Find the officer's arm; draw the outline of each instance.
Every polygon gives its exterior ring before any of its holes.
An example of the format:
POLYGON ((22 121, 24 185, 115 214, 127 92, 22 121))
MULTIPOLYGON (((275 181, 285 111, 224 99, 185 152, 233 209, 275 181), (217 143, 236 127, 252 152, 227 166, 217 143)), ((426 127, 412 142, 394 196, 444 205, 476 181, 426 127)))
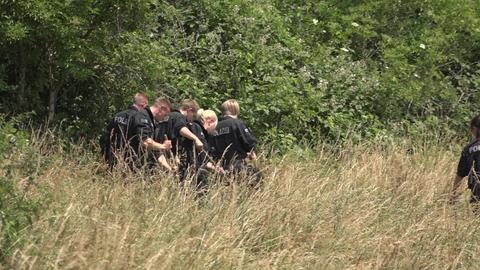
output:
POLYGON ((166 158, 164 154, 161 154, 158 159, 159 164, 163 167, 169 171, 173 171, 172 167, 171 167, 166 158))
POLYGON ((208 142, 206 136, 207 133, 204 133, 201 126, 199 124, 195 123, 194 123, 191 130, 194 135, 202 142, 203 146, 202 150, 207 153, 209 152, 209 147, 208 142))
POLYGON ((463 150, 457 168, 457 172, 454 178, 451 192, 450 197, 450 202, 453 202, 461 195, 462 191, 460 188, 462 181, 463 178, 469 174, 471 166, 469 163, 468 158, 468 153, 466 149, 463 150))
POLYGON ((191 140, 194 141, 195 145, 198 150, 203 150, 203 144, 201 140, 186 127, 182 127, 179 132, 179 134, 183 137, 191 140))
POLYGON ((454 178, 451 194, 451 199, 450 197, 451 202, 453 202, 462 194, 462 190, 460 188, 462 181, 464 177, 462 177, 458 175, 457 174, 454 178))
POLYGON ((108 124, 105 130, 104 129, 104 133, 106 136, 110 136, 111 133, 115 126, 115 122, 114 119, 111 119, 108 124))
POLYGON ((108 124, 103 133, 101 137, 101 141, 107 146, 109 146, 111 143, 113 132, 114 129, 116 125, 116 123, 114 119, 111 119, 108 124))
POLYGON ((115 122, 113 118, 112 120, 110 120, 106 128, 105 128, 101 137, 101 142, 106 146, 110 145, 111 141, 112 132, 114 128, 115 124, 115 122))
POLYGON ((237 128, 238 133, 242 146, 246 151, 246 152, 250 153, 249 156, 252 160, 256 159, 256 156, 254 151, 257 143, 257 141, 250 131, 246 126, 244 123, 240 122, 237 128))
POLYGON ((140 135, 141 143, 142 147, 143 147, 148 150, 155 150, 159 151, 166 150, 170 150, 171 148, 171 143, 170 141, 166 141, 162 144, 155 142, 152 138, 154 135, 154 131, 148 121, 143 121, 143 116, 142 116, 135 118, 136 130, 136 134, 140 135))
POLYGON ((170 150, 171 148, 171 142, 170 140, 166 140, 162 143, 159 143, 150 138, 145 138, 147 139, 142 140, 142 144, 146 149, 151 150, 161 151, 164 150, 170 150))

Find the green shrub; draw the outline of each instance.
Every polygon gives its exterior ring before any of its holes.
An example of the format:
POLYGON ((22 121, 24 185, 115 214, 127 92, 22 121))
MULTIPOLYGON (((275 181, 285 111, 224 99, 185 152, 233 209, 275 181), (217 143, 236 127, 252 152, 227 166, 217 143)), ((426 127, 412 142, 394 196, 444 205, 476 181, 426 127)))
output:
POLYGON ((40 208, 40 203, 29 199, 26 193, 19 192, 19 191, 16 187, 14 182, 3 177, 0 177, 0 260, 1 260, 10 253, 11 249, 22 241, 22 235, 27 227, 32 224, 34 217, 40 208))
POLYGON ((18 118, 8 121, 0 117, 0 224, 0 261, 5 258, 9 254, 13 247, 22 242, 23 231, 32 224, 34 218, 47 201, 47 194, 42 190, 36 190, 43 196, 32 196, 32 190, 37 188, 36 177, 47 167, 49 158, 43 156, 38 151, 39 142, 36 142, 36 147, 33 147, 29 140, 30 136, 25 130, 21 123, 22 118, 18 118))
POLYGON ((23 128, 16 123, 20 119, 16 119, 9 121, 5 121, 4 117, 0 114, 0 163, 6 158, 16 149, 22 149, 26 147, 28 143, 28 135, 23 128))

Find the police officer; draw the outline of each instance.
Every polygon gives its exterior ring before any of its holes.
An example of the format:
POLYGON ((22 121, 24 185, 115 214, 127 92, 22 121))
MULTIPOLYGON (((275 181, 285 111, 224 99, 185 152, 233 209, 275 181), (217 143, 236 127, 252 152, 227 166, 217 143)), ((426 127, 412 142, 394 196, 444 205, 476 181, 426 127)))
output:
POLYGON ((462 192, 458 190, 464 177, 468 176, 468 187, 471 191, 471 196, 470 203, 476 203, 480 201, 480 129, 480 115, 478 115, 472 119, 470 125, 470 129, 472 136, 472 142, 470 143, 463 149, 457 169, 457 173, 453 183, 451 198, 452 202, 456 200, 461 193, 462 192))
POLYGON ((240 113, 240 107, 237 101, 233 99, 231 99, 224 102, 221 106, 222 116, 216 128, 216 131, 213 136, 212 145, 215 159, 218 160, 225 171, 235 174, 245 171, 248 175, 252 177, 252 182, 249 184, 257 185, 261 177, 257 169, 247 164, 245 159, 256 160, 255 148, 257 143, 257 141, 243 121, 241 121, 238 117, 240 113))
POLYGON ((197 119, 187 124, 191 132, 199 138, 203 144, 203 149, 199 152, 192 144, 185 146, 186 158, 185 162, 182 164, 181 173, 181 177, 185 178, 189 174, 193 176, 196 188, 201 192, 205 192, 208 184, 209 171, 217 169, 210 154, 210 149, 208 141, 210 141, 211 134, 213 133, 218 122, 218 119, 215 112, 211 110, 207 110, 199 109, 197 113, 197 119))
POLYGON ((152 107, 150 107, 147 114, 143 112, 137 112, 132 119, 131 124, 132 134, 129 140, 130 146, 135 152, 135 160, 137 167, 141 167, 147 164, 147 169, 153 169, 158 163, 156 152, 169 151, 171 148, 171 141, 167 140, 163 141, 163 143, 159 143, 154 140, 155 128, 155 121, 162 121, 170 112, 169 103, 163 99, 157 99, 152 107))
MULTIPOLYGON (((169 127, 169 114, 163 119, 159 120, 155 120, 154 142, 155 141, 162 144, 164 141, 168 141, 169 127)), ((172 164, 171 159, 172 155, 170 150, 166 151, 156 151, 158 161, 161 166, 168 171, 172 172, 176 172, 176 164, 172 164)), ((171 103, 165 98, 160 98, 156 101, 163 101, 164 105, 168 107, 169 111, 171 111, 172 107, 171 103)))
POLYGON ((146 95, 142 93, 137 93, 134 98, 134 102, 128 109, 115 114, 113 118, 109 122, 100 139, 101 150, 105 160, 109 165, 111 169, 117 164, 119 158, 128 159, 131 154, 126 148, 127 142, 127 138, 131 138, 130 120, 137 112, 143 112, 148 104, 148 99, 146 95))
POLYGON ((181 102, 179 110, 172 111, 168 116, 167 131, 167 137, 172 143, 172 154, 178 164, 178 168, 181 182, 185 179, 189 165, 193 163, 194 156, 192 154, 191 150, 195 148, 195 151, 203 151, 204 144, 191 130, 191 124, 193 121, 199 108, 198 103, 194 100, 190 99, 186 99, 181 102))
POLYGON ((190 99, 186 99, 181 102, 179 110, 175 110, 170 113, 168 117, 167 130, 167 138, 172 141, 172 151, 174 155, 178 157, 181 151, 183 146, 187 146, 192 143, 195 145, 196 149, 201 151, 203 148, 203 144, 199 138, 192 133, 188 127, 188 123, 193 121, 199 108, 198 103, 194 100, 190 99))
POLYGON ((152 139, 154 134, 154 119, 162 120, 170 111, 169 107, 164 104, 161 100, 157 100, 153 106, 149 110, 145 111, 146 105, 148 101, 145 95, 141 94, 137 94, 135 100, 135 104, 127 110, 119 113, 112 120, 108 126, 104 135, 108 136, 107 144, 109 144, 115 157, 118 158, 122 152, 127 165, 132 169, 141 167, 147 163, 149 168, 153 168, 156 164, 156 160, 152 160, 153 154, 150 153, 151 150, 161 151, 171 149, 171 141, 166 141, 161 144, 156 142, 152 139), (116 147, 111 147, 113 144, 116 147))

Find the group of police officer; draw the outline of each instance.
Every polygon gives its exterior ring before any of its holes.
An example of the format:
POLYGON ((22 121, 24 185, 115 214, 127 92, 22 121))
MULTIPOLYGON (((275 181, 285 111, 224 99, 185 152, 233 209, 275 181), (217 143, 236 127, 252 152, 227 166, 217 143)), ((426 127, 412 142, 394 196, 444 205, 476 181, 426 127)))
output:
POLYGON ((198 103, 191 99, 186 99, 181 102, 178 109, 174 109, 167 98, 159 98, 149 107, 147 95, 141 93, 136 93, 133 104, 126 110, 116 113, 110 121, 101 137, 102 154, 112 170, 115 166, 124 166, 130 170, 146 172, 150 174, 160 170, 172 172, 178 175, 181 183, 190 178, 198 190, 205 190, 208 184, 208 177, 210 173, 216 173, 222 175, 233 175, 232 179, 243 173, 250 185, 258 186, 260 180, 260 174, 258 170, 247 163, 247 159, 256 160, 255 150, 257 141, 243 121, 239 119, 240 107, 237 101, 232 99, 225 101, 221 106, 222 115, 219 119, 214 111, 200 109, 198 103))
MULTIPOLYGON (((112 170, 115 166, 123 165, 132 170, 141 170, 150 173, 161 170, 177 173, 182 184, 189 177, 198 189, 205 189, 208 183, 208 175, 213 172, 223 175, 237 175, 244 172, 252 185, 258 185, 261 178, 259 171, 247 163, 247 159, 256 160, 255 150, 257 141, 243 122, 239 119, 240 107, 237 101, 232 99, 225 101, 221 106, 222 115, 219 119, 213 110, 202 110, 196 101, 189 99, 183 100, 176 111, 167 98, 157 98, 152 106, 148 107, 148 99, 145 94, 137 93, 134 98, 134 103, 129 108, 114 115, 101 137, 102 154, 112 170)), ((480 206, 480 114, 472 119, 470 127, 473 140, 462 151, 451 193, 451 201, 455 202, 460 194, 459 188, 464 177, 468 176, 468 188, 472 191, 471 202, 480 206)))

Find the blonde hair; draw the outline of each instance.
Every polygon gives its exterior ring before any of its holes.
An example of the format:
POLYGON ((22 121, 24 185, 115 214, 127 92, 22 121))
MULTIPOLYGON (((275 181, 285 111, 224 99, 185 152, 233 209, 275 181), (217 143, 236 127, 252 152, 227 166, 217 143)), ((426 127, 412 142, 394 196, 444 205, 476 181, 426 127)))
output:
POLYGON ((213 119, 216 123, 218 120, 216 113, 212 110, 206 109, 208 110, 200 109, 199 109, 197 113, 198 118, 204 121, 207 119, 213 119))
POLYGON ((165 98, 157 98, 155 101, 154 106, 159 107, 163 106, 162 105, 166 106, 170 111, 172 107, 172 106, 169 100, 165 98))
POLYGON ((134 104, 141 105, 142 105, 143 102, 146 102, 148 106, 148 97, 143 93, 139 92, 135 94, 134 99, 134 104))
POLYGON ((240 113, 240 107, 238 102, 234 99, 229 99, 222 103, 221 108, 222 114, 225 115, 238 116, 240 113))

